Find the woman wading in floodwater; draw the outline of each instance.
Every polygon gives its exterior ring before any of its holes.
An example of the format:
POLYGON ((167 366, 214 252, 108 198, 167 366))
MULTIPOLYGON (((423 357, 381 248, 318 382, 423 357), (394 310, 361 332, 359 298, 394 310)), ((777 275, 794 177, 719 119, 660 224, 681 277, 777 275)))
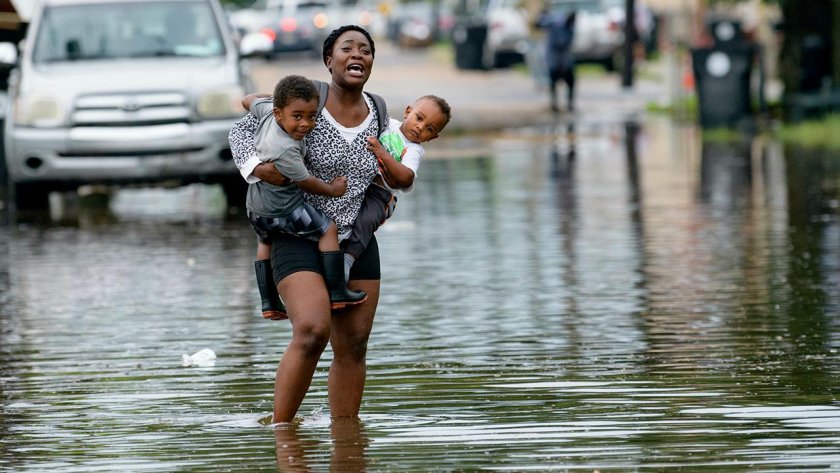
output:
MULTIPOLYGON (((380 286, 380 266, 378 246, 375 237, 353 265, 347 288, 367 293, 367 301, 332 312, 316 242, 291 236, 278 235, 272 239, 271 264, 278 291, 284 302, 292 328, 292 338, 285 350, 275 374, 273 422, 289 422, 293 420, 310 385, 317 364, 328 343, 332 346, 333 356, 328 379, 329 406, 332 417, 358 417, 366 376, 366 350, 378 302, 380 286)), ((335 221, 341 238, 346 237, 358 213, 367 189, 377 174, 376 157, 366 149, 367 139, 378 134, 378 117, 373 101, 363 90, 372 70, 375 49, 373 40, 367 31, 355 25, 347 25, 334 30, 324 42, 323 60, 330 74, 329 90, 324 108, 318 117, 315 126, 304 139, 307 150, 305 162, 311 174, 327 182, 336 175, 347 176, 347 191, 343 196, 335 198, 306 194, 307 201, 335 221)), ((231 132, 231 145, 237 166, 250 183, 259 178, 275 185, 289 184, 271 163, 261 163, 252 144, 257 122, 249 113, 236 124, 231 132)))

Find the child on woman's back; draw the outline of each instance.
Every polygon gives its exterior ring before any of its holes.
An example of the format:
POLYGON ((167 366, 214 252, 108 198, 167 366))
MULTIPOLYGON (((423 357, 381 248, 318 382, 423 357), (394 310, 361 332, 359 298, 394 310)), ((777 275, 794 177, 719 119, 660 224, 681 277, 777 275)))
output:
POLYGON ((256 276, 261 297, 263 317, 276 320, 288 318, 276 288, 271 267, 271 234, 278 232, 318 241, 329 295, 334 308, 363 302, 366 298, 365 292, 348 290, 343 270, 344 260, 338 244, 337 226, 327 216, 304 201, 302 192, 337 197, 345 194, 347 186, 346 176, 337 176, 327 183, 310 174, 304 164, 305 147, 303 139, 315 125, 318 113, 319 93, 312 81, 302 76, 290 75, 280 80, 275 87, 273 95, 252 94, 243 98, 242 105, 260 120, 254 142, 261 161, 274 163, 279 172, 291 180, 288 185, 276 186, 263 181, 249 184, 246 201, 247 215, 259 239, 255 264, 256 276))
POLYGON ((388 129, 378 138, 369 138, 368 149, 374 153, 380 165, 380 174, 368 188, 360 211, 344 249, 345 267, 345 278, 349 275, 350 268, 357 257, 364 251, 374 232, 388 218, 393 214, 397 200, 395 188, 409 192, 413 189, 413 182, 425 151, 421 144, 435 139, 451 119, 451 110, 449 104, 442 98, 432 95, 426 95, 419 98, 404 109, 404 122, 391 118, 388 129))

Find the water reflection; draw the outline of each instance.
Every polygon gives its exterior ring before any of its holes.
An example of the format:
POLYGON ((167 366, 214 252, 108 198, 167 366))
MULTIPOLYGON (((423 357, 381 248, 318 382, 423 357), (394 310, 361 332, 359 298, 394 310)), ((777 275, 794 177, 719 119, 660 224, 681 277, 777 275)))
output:
POLYGON ((700 197, 701 201, 717 207, 730 208, 741 208, 746 205, 751 195, 752 183, 752 146, 753 140, 751 136, 745 135, 734 141, 726 141, 704 140, 702 144, 702 151, 700 173, 700 197))
POLYGON ((362 423, 359 419, 334 419, 329 422, 330 437, 327 447, 329 455, 324 455, 325 446, 316 438, 310 436, 299 423, 279 424, 274 426, 277 466, 278 471, 290 473, 306 473, 316 471, 325 471, 326 464, 330 472, 362 473, 368 470, 365 454, 369 441, 362 423))
POLYGON ((369 348, 369 367, 361 422, 329 422, 327 403, 328 350, 319 366, 297 422, 291 426, 265 426, 259 420, 270 415, 274 369, 290 336, 288 324, 261 320, 252 271, 253 235, 245 219, 228 217, 221 190, 206 185, 181 189, 119 191, 106 198, 64 203, 44 221, 0 227, 0 469, 35 471, 149 470, 154 471, 471 471, 705 469, 712 470, 833 471, 840 462, 837 402, 840 338, 840 235, 838 167, 830 155, 785 149, 765 139, 723 144, 704 142, 696 130, 657 120, 608 124, 576 120, 544 129, 499 133, 473 157, 426 159, 415 192, 400 200, 400 209, 378 234, 383 263, 382 296, 369 348), (213 368, 182 367, 180 355, 211 347, 219 356, 213 368))

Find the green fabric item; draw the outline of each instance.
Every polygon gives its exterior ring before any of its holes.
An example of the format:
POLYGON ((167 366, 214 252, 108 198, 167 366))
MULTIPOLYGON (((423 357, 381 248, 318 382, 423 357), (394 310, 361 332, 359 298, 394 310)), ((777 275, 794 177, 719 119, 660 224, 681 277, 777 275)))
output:
POLYGON ((388 151, 395 159, 397 162, 401 162, 402 155, 405 149, 405 145, 401 137, 396 133, 387 133, 380 136, 379 140, 388 151))

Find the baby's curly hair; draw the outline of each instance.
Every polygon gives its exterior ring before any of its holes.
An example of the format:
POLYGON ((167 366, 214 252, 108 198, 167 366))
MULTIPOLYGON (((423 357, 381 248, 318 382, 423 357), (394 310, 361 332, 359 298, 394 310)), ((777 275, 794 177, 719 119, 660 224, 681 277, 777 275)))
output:
POLYGON ((273 94, 273 106, 279 110, 286 106, 292 101, 296 99, 301 99, 305 101, 319 100, 319 91, 312 81, 305 77, 298 75, 289 75, 279 80, 275 87, 273 94))
POLYGON ((371 55, 375 58, 375 46, 374 41, 369 32, 362 27, 357 25, 350 24, 339 27, 332 31, 324 41, 323 46, 322 58, 325 65, 326 65, 328 56, 331 56, 335 43, 339 36, 348 31, 357 31, 363 34, 370 44, 371 50, 371 55))
POLYGON ((434 103, 439 109, 445 118, 444 126, 450 122, 451 118, 451 108, 447 101, 439 96, 433 95, 424 95, 416 100, 415 103, 425 100, 428 100, 434 103))

